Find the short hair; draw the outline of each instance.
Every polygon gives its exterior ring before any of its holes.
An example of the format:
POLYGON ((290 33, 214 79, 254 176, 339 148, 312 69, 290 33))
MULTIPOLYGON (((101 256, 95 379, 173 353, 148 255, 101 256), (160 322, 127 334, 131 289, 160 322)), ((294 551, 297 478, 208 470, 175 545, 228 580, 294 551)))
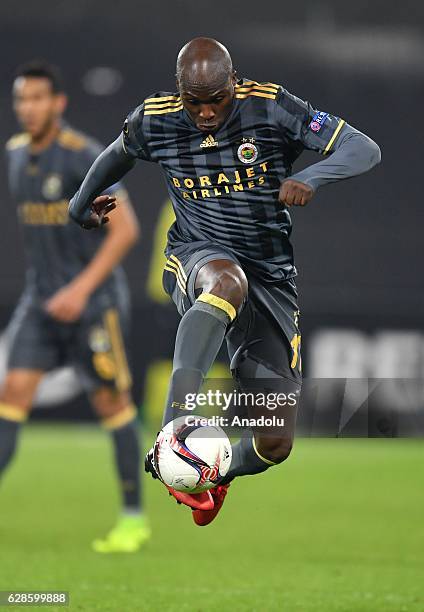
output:
POLYGON ((60 93, 64 91, 64 87, 62 75, 60 71, 57 67, 42 60, 34 60, 18 67, 15 73, 14 79, 22 77, 27 78, 44 78, 48 80, 51 86, 52 93, 60 93))

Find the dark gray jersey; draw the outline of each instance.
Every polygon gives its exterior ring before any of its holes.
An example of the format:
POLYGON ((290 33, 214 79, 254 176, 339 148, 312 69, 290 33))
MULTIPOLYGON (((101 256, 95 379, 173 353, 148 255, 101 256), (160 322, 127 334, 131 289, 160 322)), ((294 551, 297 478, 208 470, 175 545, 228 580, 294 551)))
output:
POLYGON ((205 241, 231 248, 243 264, 253 273, 268 281, 286 279, 296 275, 290 241, 291 219, 287 209, 279 203, 278 198, 281 181, 291 175, 293 163, 305 148, 324 154, 331 153, 345 123, 342 119, 318 110, 274 83, 259 83, 244 79, 237 83, 232 110, 224 124, 213 134, 202 133, 195 126, 183 107, 178 93, 160 92, 152 95, 129 115, 124 125, 123 140, 125 150, 132 156, 160 164, 165 174, 168 189, 175 210, 176 220, 168 233, 168 249, 194 241, 205 241))
MULTIPOLYGON (((57 138, 49 148, 36 155, 32 155, 29 148, 30 140, 28 134, 22 134, 12 137, 6 145, 10 191, 17 205, 19 218, 24 228, 24 237, 28 266, 28 277, 35 285, 40 297, 48 297, 68 283, 89 263, 105 236, 105 229, 84 233, 69 219, 67 211, 69 200, 78 188, 87 171, 102 149, 99 144, 86 136, 64 125, 57 138)), ((112 287, 119 279, 123 279, 123 272, 118 267, 102 287, 112 287)), ((116 192, 120 187, 116 184, 107 192, 116 192)))

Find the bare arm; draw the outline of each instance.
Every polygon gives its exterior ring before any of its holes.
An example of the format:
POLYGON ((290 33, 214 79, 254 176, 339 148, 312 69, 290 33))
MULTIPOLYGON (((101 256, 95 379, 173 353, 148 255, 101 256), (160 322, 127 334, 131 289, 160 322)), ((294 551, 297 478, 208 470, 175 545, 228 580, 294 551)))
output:
POLYGON ((139 225, 128 197, 124 195, 120 199, 118 193, 118 205, 107 226, 107 235, 101 245, 88 265, 67 285, 50 298, 45 306, 48 313, 55 318, 64 322, 71 322, 77 320, 81 315, 92 293, 104 282, 114 269, 124 258, 128 252, 138 239, 139 235, 139 225))
POLYGON ((107 235, 92 260, 78 276, 73 280, 90 295, 97 287, 103 283, 113 270, 123 259, 138 239, 140 231, 138 222, 130 202, 124 191, 125 195, 117 200, 117 207, 107 226, 107 235))

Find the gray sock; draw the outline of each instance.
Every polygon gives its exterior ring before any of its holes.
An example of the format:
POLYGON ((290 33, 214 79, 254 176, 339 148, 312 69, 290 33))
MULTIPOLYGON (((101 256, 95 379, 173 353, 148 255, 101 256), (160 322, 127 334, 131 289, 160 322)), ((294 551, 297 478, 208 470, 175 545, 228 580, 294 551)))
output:
POLYGON ((15 452, 17 443, 18 434, 20 429, 21 423, 5 419, 0 416, 0 476, 9 464, 15 452))
POLYGON ((125 425, 111 431, 114 448, 115 460, 121 486, 122 500, 123 506, 126 510, 141 511, 141 495, 140 472, 140 448, 138 423, 135 419, 125 425))
POLYGON ((172 373, 167 401, 163 419, 163 425, 180 416, 189 414, 185 408, 186 394, 198 393, 204 378, 212 365, 222 344, 230 319, 226 312, 215 306, 198 300, 184 315, 179 325, 176 338, 172 373))
POLYGON ((230 468, 225 477, 221 480, 219 484, 227 484, 237 476, 250 475, 257 474, 265 471, 274 464, 271 462, 267 462, 258 455, 254 447, 254 441, 253 437, 244 437, 236 444, 232 446, 232 459, 230 468))

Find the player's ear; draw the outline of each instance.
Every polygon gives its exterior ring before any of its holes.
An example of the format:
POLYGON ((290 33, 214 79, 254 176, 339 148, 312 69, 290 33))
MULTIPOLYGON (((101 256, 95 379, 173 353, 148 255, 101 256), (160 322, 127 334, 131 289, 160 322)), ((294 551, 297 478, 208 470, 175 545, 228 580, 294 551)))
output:
POLYGON ((236 69, 233 69, 232 74, 232 82, 233 86, 235 86, 237 82, 237 73, 236 69))
POLYGON ((55 104, 56 110, 57 115, 61 115, 65 112, 68 102, 68 98, 66 94, 62 93, 58 93, 56 96, 55 104))

